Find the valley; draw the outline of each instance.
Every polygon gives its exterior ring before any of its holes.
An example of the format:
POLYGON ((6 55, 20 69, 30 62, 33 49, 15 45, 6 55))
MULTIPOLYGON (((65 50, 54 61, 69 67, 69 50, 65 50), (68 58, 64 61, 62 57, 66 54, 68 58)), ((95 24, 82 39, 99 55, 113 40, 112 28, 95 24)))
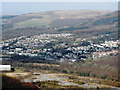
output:
MULTIPOLYGON (((118 11, 113 11, 115 12, 104 10, 70 10, 62 11, 51 11, 36 13, 32 13, 17 15, 9 15, 1 17, 2 23, 0 23, 2 26, 2 41, 0 42, 1 46, 1 50, 2 54, 0 56, 2 60, 2 65, 11 65, 12 68, 14 68, 14 71, 3 71, 1 75, 9 81, 3 80, 3 86, 5 89, 5 85, 8 81, 14 83, 19 82, 15 84, 20 87, 27 88, 45 89, 49 88, 64 89, 70 88, 83 89, 103 89, 101 88, 119 90, 120 85, 120 81, 119 79, 120 75, 118 71, 119 67, 118 62, 119 64, 119 58, 118 60, 119 52, 118 50, 120 45, 118 35, 118 11)), ((8 83, 8 87, 10 87, 9 85, 14 85, 11 88, 15 87, 14 84, 8 83)))

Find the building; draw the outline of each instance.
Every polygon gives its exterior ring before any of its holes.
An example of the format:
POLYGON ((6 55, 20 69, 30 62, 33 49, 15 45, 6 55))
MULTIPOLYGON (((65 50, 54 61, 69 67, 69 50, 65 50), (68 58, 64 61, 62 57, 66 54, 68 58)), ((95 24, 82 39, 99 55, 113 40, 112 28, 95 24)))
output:
POLYGON ((0 65, 0 71, 11 71, 11 65, 0 65))

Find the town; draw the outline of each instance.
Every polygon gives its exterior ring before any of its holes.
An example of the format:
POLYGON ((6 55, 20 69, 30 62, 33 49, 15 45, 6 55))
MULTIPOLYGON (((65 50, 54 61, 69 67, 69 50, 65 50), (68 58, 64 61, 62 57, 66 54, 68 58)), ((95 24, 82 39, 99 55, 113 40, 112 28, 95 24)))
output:
MULTIPOLYGON (((91 60, 99 58, 106 56, 118 55, 118 40, 113 40, 105 41, 101 43, 95 44, 92 40, 88 40, 84 38, 77 38, 76 40, 76 35, 69 33, 50 34, 49 34, 46 33, 37 35, 29 36, 24 36, 13 38, 14 39, 4 40, 2 43, 2 51, 3 55, 18 55, 19 57, 22 56, 28 56, 28 57, 40 59, 45 60, 49 60, 53 61, 53 60, 61 62, 67 61, 72 62, 78 62, 86 60, 91 60)), ((91 38, 95 38, 94 36, 91 38)), ((101 36, 102 38, 102 35, 101 36)))

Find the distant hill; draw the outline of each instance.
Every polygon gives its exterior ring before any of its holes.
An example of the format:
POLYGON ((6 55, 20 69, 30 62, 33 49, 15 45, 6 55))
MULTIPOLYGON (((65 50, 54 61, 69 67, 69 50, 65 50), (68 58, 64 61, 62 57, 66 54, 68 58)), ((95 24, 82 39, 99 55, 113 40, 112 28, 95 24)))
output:
POLYGON ((21 27, 19 28, 24 27, 31 27, 45 25, 45 26, 51 24, 53 21, 53 23, 57 20, 62 20, 66 21, 64 20, 75 19, 80 19, 93 18, 97 16, 103 15, 109 13, 109 11, 104 11, 88 10, 78 10, 74 11, 70 10, 72 11, 51 11, 40 13, 35 13, 23 14, 16 17, 17 16, 4 16, 2 17, 7 19, 8 18, 5 23, 13 23, 14 27, 21 27))
POLYGON ((9 19, 19 16, 17 15, 3 15, 5 16, 1 16, 0 19, 9 19))
POLYGON ((105 29, 116 28, 117 26, 118 16, 117 12, 114 12, 102 10, 70 10, 68 11, 51 11, 38 13, 34 13, 24 14, 17 16, 2 16, 6 19, 3 19, 2 25, 3 33, 3 39, 4 37, 6 38, 10 36, 10 38, 15 37, 21 35, 26 35, 25 33, 29 33, 28 35, 30 35, 43 32, 47 32, 51 31, 51 30, 55 32, 60 31, 65 31, 86 30, 87 29, 92 30, 96 30, 105 29))

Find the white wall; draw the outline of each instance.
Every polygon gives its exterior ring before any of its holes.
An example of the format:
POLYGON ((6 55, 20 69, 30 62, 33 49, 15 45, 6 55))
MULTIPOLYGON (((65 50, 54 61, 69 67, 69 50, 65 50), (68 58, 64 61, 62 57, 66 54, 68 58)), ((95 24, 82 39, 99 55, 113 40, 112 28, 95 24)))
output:
POLYGON ((0 65, 0 71, 10 71, 11 69, 11 65, 0 65))

